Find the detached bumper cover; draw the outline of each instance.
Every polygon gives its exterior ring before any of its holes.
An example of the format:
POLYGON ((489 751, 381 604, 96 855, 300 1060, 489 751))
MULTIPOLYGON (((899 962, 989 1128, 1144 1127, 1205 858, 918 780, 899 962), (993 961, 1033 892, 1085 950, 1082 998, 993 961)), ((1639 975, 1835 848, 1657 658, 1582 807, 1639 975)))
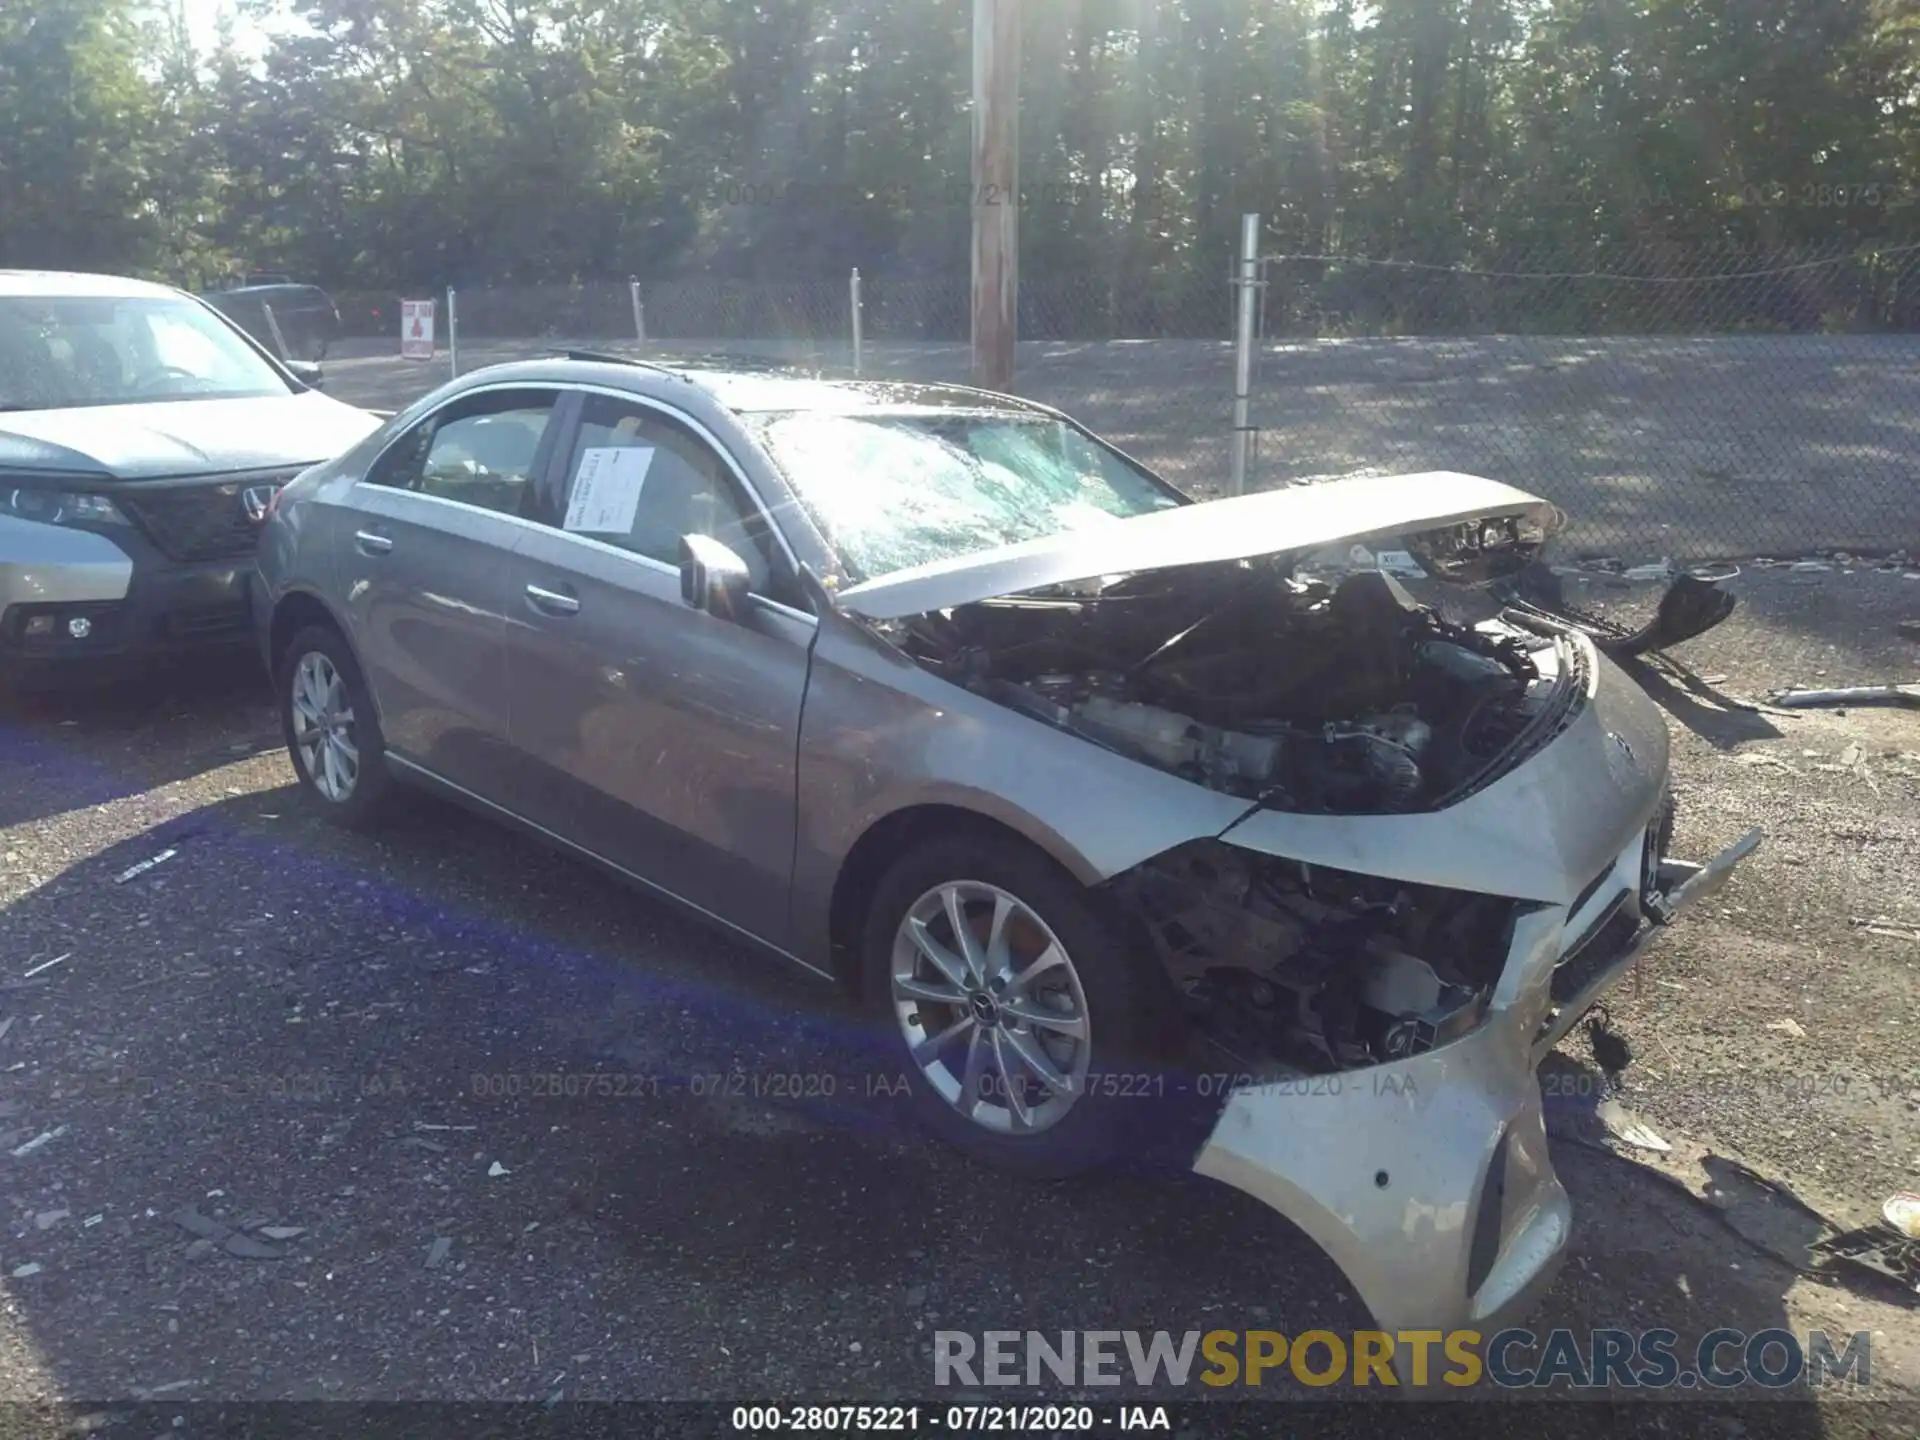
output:
POLYGON ((1572 1232, 1570 1204, 1548 1155, 1536 1064, 1592 1004, 1632 966, 1657 930, 1718 889, 1762 838, 1755 830, 1702 867, 1667 861, 1641 903, 1647 915, 1626 945, 1564 1003, 1555 1004, 1552 978, 1564 941, 1565 910, 1545 908, 1523 918, 1488 1022, 1456 1042, 1403 1061, 1341 1074, 1281 1080, 1240 1089, 1231 1096, 1193 1168, 1251 1194, 1293 1220, 1338 1263, 1382 1329, 1498 1329, 1529 1309, 1556 1274, 1572 1232))

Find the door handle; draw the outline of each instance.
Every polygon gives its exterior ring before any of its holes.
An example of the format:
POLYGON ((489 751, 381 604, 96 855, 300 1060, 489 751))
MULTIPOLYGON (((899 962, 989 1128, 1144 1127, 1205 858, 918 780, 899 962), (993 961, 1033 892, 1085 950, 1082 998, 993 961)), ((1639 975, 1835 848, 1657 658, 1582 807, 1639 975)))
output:
POLYGON ((525 588, 526 597, 538 610, 555 615, 574 615, 580 610, 580 601, 574 596, 548 589, 536 584, 529 583, 525 588))
POLYGON ((355 533, 356 548, 366 555, 384 555, 392 550, 394 544, 390 538, 373 532, 362 530, 355 533))

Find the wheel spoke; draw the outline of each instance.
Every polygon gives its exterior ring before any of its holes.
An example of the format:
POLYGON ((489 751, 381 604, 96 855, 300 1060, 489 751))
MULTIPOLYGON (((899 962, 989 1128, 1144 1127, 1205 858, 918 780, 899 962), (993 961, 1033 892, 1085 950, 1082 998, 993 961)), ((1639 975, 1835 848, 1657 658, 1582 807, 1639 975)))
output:
POLYGON ((924 921, 910 916, 908 920, 909 933, 916 948, 954 987, 964 989, 969 979, 966 963, 933 938, 924 921))
POLYGON ((954 938, 954 943, 964 960, 968 978, 976 985, 986 981, 985 957, 979 941, 967 923, 964 904, 958 886, 950 885, 943 889, 941 898, 954 938))
POLYGON ((320 722, 320 713, 303 686, 294 695, 292 701, 297 718, 310 728, 320 722))
POLYGON ((352 764, 357 774, 358 751, 357 747, 349 735, 342 731, 336 730, 331 738, 338 749, 343 759, 352 764))
POLYGON ((1013 899, 1002 892, 996 892, 993 911, 984 953, 984 972, 987 979, 996 979, 1010 974, 1013 967, 1005 932, 1008 921, 1014 909, 1013 899))
POLYGON ((974 1017, 969 1013, 963 1015, 951 1025, 937 1033, 930 1033, 914 1046, 911 1053, 914 1060, 924 1068, 933 1061, 946 1046, 957 1037, 975 1028, 974 1017))
POLYGON ((1015 1038, 1008 1033, 996 1030, 991 1034, 995 1065, 1001 1077, 1008 1110, 1014 1129, 1023 1131, 1032 1128, 1032 1112, 1022 1092, 1023 1087, 1017 1081, 1008 1062, 1006 1050, 1015 1038))
POLYGON ((1057 1095, 1072 1093, 1073 1082, 1060 1071, 1033 1036, 1014 1031, 997 1032, 1003 1036, 1006 1044, 1047 1088, 1057 1095))
POLYGON ((901 977, 894 980, 894 989, 896 996, 946 1005, 963 1006, 967 1003, 967 995, 960 987, 949 984, 940 984, 911 977, 901 977))
POLYGON ((960 1091, 962 1113, 971 1116, 981 1103, 980 1084, 992 1062, 992 1049, 986 1033, 976 1028, 970 1040, 960 1091))
POLYGON ((1065 965, 1068 961, 1065 953, 1057 943, 1050 943, 1044 952, 1025 967, 1016 971, 1008 984, 1008 997, 1021 995, 1035 978, 1046 972, 1065 965))
POLYGON ((1082 1040, 1088 1039, 1088 1027, 1084 1018, 1076 1014, 1056 1012, 1037 1002, 1021 999, 1002 1002, 1002 1014, 1032 1026, 1046 1029, 1082 1040))

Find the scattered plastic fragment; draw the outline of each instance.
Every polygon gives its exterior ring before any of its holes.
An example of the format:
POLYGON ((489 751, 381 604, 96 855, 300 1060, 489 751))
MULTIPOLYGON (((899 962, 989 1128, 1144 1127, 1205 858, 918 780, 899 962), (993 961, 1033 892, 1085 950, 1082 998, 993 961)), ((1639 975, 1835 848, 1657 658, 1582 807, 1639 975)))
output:
POLYGON ((67 1132, 68 1126, 62 1125, 52 1130, 43 1132, 32 1139, 12 1149, 10 1153, 14 1158, 22 1158, 33 1153, 67 1132))
POLYGON ((158 854, 131 867, 116 877, 116 884, 123 884, 154 868, 177 854, 177 849, 169 848, 158 854))
POLYGON ((39 1212, 33 1217, 36 1229, 44 1231, 63 1220, 70 1217, 71 1211, 65 1208, 39 1212))
POLYGON ((72 952, 67 952, 29 969, 22 974, 22 979, 29 979, 62 963, 71 957, 72 952))
POLYGON ((1886 685, 1822 689, 1793 689, 1774 692, 1771 698, 1774 704, 1786 708, 1804 708, 1859 705, 1866 706, 1887 705, 1920 708, 1920 684, 1890 684, 1886 685))
POLYGON ((1883 1205, 1883 1216, 1889 1226, 1910 1239, 1920 1239, 1920 1194, 1903 1190, 1891 1196, 1883 1205))
POLYGON ((30 1262, 16 1268, 11 1272, 12 1278, 19 1279, 29 1278, 42 1272, 43 1267, 36 1262, 30 1262))
POLYGON ((436 1268, 445 1260, 451 1249, 452 1241, 449 1237, 436 1237, 430 1246, 425 1259, 425 1268, 431 1269, 436 1268))
POLYGON ((1609 1100, 1599 1105, 1596 1114, 1610 1135, 1631 1146, 1659 1153, 1669 1153, 1673 1147, 1647 1124, 1615 1101, 1609 1100))
POLYGON ((267 1239, 275 1241, 288 1241, 307 1233, 307 1227, 297 1226, 267 1226, 260 1229, 258 1233, 267 1239))
POLYGON ((1769 1023, 1765 1027, 1770 1031, 1778 1032, 1797 1038, 1805 1038, 1806 1032, 1800 1024, 1789 1016, 1769 1023))
POLYGON ((487 1173, 490 1178, 496 1178, 510 1174, 509 1169, 496 1159, 489 1167, 487 1173))

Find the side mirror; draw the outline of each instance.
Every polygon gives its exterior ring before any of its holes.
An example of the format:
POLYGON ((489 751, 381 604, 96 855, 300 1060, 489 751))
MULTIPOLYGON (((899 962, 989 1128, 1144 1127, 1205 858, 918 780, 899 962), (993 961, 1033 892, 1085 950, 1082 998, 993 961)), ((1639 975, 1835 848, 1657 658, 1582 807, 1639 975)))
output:
POLYGON ((313 390, 322 390, 324 386, 324 374, 321 366, 318 362, 290 360, 283 362, 284 368, 300 383, 313 390))
POLYGON ((752 576, 745 562, 727 546, 709 536, 689 534, 682 536, 679 547, 679 572, 683 602, 691 608, 731 620, 745 616, 752 576))

